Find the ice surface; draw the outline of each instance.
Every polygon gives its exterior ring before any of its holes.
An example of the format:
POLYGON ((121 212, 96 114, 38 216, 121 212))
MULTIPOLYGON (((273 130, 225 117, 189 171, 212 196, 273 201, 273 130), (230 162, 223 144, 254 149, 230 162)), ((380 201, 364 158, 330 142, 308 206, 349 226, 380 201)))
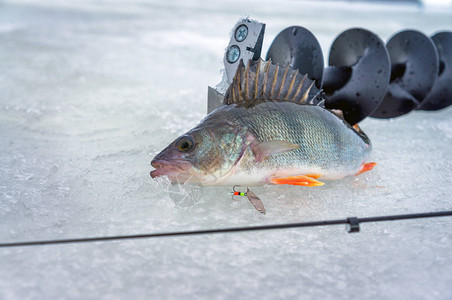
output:
MULTIPOLYGON (((394 120, 366 119, 361 125, 374 143, 373 160, 380 164, 371 172, 316 188, 276 187, 267 186, 253 190, 262 198, 267 210, 266 217, 257 213, 246 200, 231 201, 228 188, 205 188, 198 203, 178 207, 167 193, 168 184, 153 182, 149 176, 151 158, 173 139, 197 123, 205 114, 207 85, 215 86, 221 79, 222 58, 231 28, 240 17, 248 16, 267 23, 264 52, 279 31, 291 25, 306 26, 317 36, 326 54, 335 36, 348 27, 366 27, 386 40, 396 31, 406 28, 419 29, 429 35, 438 30, 452 29, 452 11, 423 9, 416 6, 402 5, 383 6, 374 4, 244 1, 82 1, 38 1, 1 2, 0 8, 0 242, 154 232, 331 219, 451 209, 452 129, 451 108, 438 112, 416 112, 394 120)), ((39 247, 0 249, 0 299, 112 298, 165 299, 171 298, 312 299, 368 298, 381 299, 452 299, 452 218, 438 218, 363 225, 360 234, 347 234, 342 226, 192 237, 39 247)))

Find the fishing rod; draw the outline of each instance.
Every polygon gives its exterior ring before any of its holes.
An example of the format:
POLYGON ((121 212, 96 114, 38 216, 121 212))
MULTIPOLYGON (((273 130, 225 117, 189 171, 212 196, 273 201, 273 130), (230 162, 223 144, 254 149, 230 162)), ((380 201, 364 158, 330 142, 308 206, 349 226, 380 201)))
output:
POLYGON ((316 221, 310 222, 263 225, 212 229, 155 233, 127 235, 81 238, 29 241, 4 243, 0 243, 0 248, 52 245, 71 244, 114 241, 124 240, 169 237, 196 236, 213 234, 241 232, 262 231, 279 229, 302 228, 340 225, 347 225, 347 232, 354 233, 360 232, 360 223, 372 223, 388 221, 395 221, 413 219, 441 217, 452 216, 452 211, 440 211, 438 212, 432 212, 409 214, 393 215, 369 217, 360 218, 356 217, 351 217, 344 219, 316 221))

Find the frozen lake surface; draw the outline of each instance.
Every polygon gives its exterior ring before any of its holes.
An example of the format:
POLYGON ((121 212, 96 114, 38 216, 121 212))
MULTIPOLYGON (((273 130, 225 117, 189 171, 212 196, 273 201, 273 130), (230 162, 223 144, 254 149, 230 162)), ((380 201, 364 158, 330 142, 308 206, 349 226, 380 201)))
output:
MULTIPOLYGON (((381 6, 372 4, 284 2, 202 1, 131 1, 125 2, 79 1, 75 4, 64 4, 60 1, 3 1, 0 6, 0 242, 141 233, 306 221, 445 210, 451 210, 452 176, 452 108, 437 112, 417 112, 392 120, 367 119, 360 124, 374 144, 372 160, 379 163, 374 171, 316 188, 269 186, 254 189, 266 205, 267 215, 257 213, 246 200, 231 201, 228 188, 205 188, 197 203, 181 208, 167 195, 168 184, 154 182, 149 176, 151 158, 176 137, 196 124, 206 113, 207 85, 215 86, 221 79, 222 59, 231 28, 240 17, 249 16, 267 24, 263 51, 264 55, 277 33, 291 25, 305 26, 317 36, 327 57, 330 45, 337 34, 350 27, 363 27, 373 31, 386 41, 396 31, 407 28, 418 29, 429 35, 439 30, 452 30, 452 12, 407 5, 381 6)), ((203 236, 54 246, 0 249, 0 299, 122 298, 153 299, 184 298, 269 299, 282 298, 315 299, 452 299, 452 217, 362 225, 360 234, 348 234, 342 226, 203 236)))

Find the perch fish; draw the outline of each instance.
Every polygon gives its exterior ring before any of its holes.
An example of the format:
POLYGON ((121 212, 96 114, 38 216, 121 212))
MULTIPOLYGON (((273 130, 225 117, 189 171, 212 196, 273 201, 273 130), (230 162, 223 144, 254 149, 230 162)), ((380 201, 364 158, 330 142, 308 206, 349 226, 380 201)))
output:
POLYGON ((269 184, 285 184, 314 187, 323 185, 323 180, 336 180, 372 169, 376 163, 365 163, 371 151, 371 142, 364 132, 356 125, 352 126, 343 119, 341 111, 324 109, 319 90, 310 79, 289 67, 283 68, 268 61, 248 61, 247 66, 240 62, 233 80, 226 93, 223 105, 210 113, 195 127, 175 140, 152 160, 151 165, 156 169, 151 172, 151 177, 166 176, 173 182, 185 183, 189 182, 205 186, 231 186, 235 185, 254 186, 269 184))

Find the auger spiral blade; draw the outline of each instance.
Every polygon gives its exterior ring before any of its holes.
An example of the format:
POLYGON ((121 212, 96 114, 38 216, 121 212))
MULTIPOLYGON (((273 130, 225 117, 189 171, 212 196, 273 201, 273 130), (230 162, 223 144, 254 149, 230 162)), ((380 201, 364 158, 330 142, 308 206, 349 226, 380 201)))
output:
POLYGON ((323 72, 324 68, 324 63, 322 50, 318 41, 312 33, 304 27, 297 26, 293 26, 285 29, 278 34, 272 43, 267 54, 266 60, 271 59, 274 63, 284 67, 289 66, 294 69, 298 69, 301 74, 307 74, 309 78, 316 81, 316 86, 320 89, 322 85, 323 72))
POLYGON ((391 65, 391 81, 387 92, 381 104, 370 116, 377 118, 394 118, 405 114, 419 107, 422 102, 430 92, 437 77, 438 71, 438 56, 436 48, 432 40, 420 32, 413 30, 406 30, 396 34, 389 39, 386 46, 390 55, 391 65))
POLYGON ((329 58, 329 66, 325 70, 323 86, 326 98, 325 106, 330 109, 338 109, 342 110, 346 121, 353 125, 359 122, 372 113, 380 104, 386 92, 390 79, 390 62, 388 53, 381 39, 375 34, 367 30, 359 28, 353 28, 343 32, 336 38, 331 47, 329 58))
POLYGON ((422 101, 421 106, 417 109, 433 111, 445 108, 452 104, 452 32, 445 31, 443 32, 438 32, 431 37, 438 51, 439 59, 439 68, 437 80, 435 82, 432 89, 425 99, 422 101))

